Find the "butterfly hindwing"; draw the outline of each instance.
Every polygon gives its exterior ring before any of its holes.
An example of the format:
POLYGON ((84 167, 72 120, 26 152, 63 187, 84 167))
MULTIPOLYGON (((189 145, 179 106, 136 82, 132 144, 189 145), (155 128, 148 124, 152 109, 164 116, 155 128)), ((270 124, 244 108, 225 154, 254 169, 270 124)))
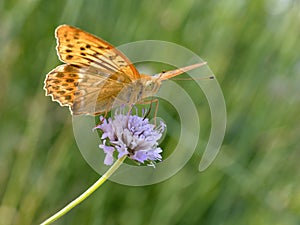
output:
POLYGON ((107 78, 105 74, 101 75, 93 69, 89 68, 84 68, 73 65, 64 64, 59 66, 46 75, 44 90, 46 90, 46 95, 50 95, 53 101, 57 101, 62 106, 68 106, 73 115, 79 115, 83 114, 92 115, 96 115, 110 110, 118 93, 127 85, 129 81, 126 75, 122 74, 113 75, 107 78), (116 76, 118 79, 123 78, 122 83, 113 77, 116 76))

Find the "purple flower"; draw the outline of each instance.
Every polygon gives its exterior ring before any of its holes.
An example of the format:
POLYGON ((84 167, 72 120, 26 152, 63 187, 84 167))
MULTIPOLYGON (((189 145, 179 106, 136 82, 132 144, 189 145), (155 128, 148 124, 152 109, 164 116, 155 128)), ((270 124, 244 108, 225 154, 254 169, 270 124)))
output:
POLYGON ((104 162, 104 164, 109 165, 113 164, 113 154, 116 150, 118 158, 120 158, 125 155, 139 163, 143 163, 147 162, 148 164, 153 166, 156 161, 161 161, 162 157, 161 155, 162 149, 158 147, 158 140, 161 138, 166 126, 163 122, 160 122, 160 125, 155 127, 155 125, 149 123, 148 118, 140 117, 136 115, 127 115, 121 114, 116 113, 114 118, 105 119, 102 117, 99 118, 103 122, 94 129, 99 129, 103 132, 101 138, 103 143, 98 146, 103 150, 106 155, 104 162))

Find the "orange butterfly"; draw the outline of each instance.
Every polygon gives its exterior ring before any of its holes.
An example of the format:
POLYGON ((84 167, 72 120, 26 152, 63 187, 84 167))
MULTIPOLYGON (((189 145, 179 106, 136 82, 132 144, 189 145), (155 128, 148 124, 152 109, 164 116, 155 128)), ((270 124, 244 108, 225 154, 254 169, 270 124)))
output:
POLYGON ((105 41, 82 30, 68 25, 62 25, 56 28, 55 34, 57 41, 57 45, 56 49, 60 60, 66 64, 61 65, 57 67, 49 73, 48 73, 44 82, 44 87, 47 96, 51 96, 53 101, 57 101, 62 106, 69 106, 72 115, 95 115, 110 111, 113 107, 121 104, 130 105, 142 102, 146 98, 154 95, 159 89, 162 81, 178 75, 190 70, 206 64, 205 62, 192 65, 182 68, 160 73, 154 76, 140 74, 127 57, 110 44, 105 41))

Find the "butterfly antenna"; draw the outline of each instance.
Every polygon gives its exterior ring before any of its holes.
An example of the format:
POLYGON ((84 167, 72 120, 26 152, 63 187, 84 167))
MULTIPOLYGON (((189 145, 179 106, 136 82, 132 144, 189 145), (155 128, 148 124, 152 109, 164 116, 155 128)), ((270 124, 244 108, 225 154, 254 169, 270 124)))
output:
POLYGON ((201 77, 197 78, 172 78, 172 80, 178 80, 182 81, 183 79, 183 81, 187 80, 185 81, 198 80, 204 80, 211 79, 215 79, 215 76, 212 75, 212 76, 201 77))
POLYGON ((169 79, 173 77, 177 76, 191 70, 202 66, 207 64, 207 62, 201 62, 203 63, 199 63, 191 65, 181 68, 160 73, 159 75, 158 73, 158 79, 160 80, 164 80, 169 79))

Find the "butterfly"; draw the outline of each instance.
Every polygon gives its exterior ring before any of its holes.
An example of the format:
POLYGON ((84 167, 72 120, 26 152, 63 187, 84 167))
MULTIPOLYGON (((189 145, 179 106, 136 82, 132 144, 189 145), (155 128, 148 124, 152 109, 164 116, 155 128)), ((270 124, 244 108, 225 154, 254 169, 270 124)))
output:
POLYGON ((56 50, 59 58, 64 64, 58 66, 47 74, 44 83, 44 88, 46 92, 46 96, 51 96, 53 101, 57 102, 62 106, 68 106, 72 115, 96 115, 109 112, 113 107, 121 105, 133 105, 141 102, 148 97, 153 96, 160 88, 162 81, 183 73, 206 64, 206 62, 199 63, 173 70, 159 73, 153 76, 140 74, 135 67, 125 55, 107 42, 78 28, 67 25, 59 25, 55 31, 55 35, 57 42, 56 50))

